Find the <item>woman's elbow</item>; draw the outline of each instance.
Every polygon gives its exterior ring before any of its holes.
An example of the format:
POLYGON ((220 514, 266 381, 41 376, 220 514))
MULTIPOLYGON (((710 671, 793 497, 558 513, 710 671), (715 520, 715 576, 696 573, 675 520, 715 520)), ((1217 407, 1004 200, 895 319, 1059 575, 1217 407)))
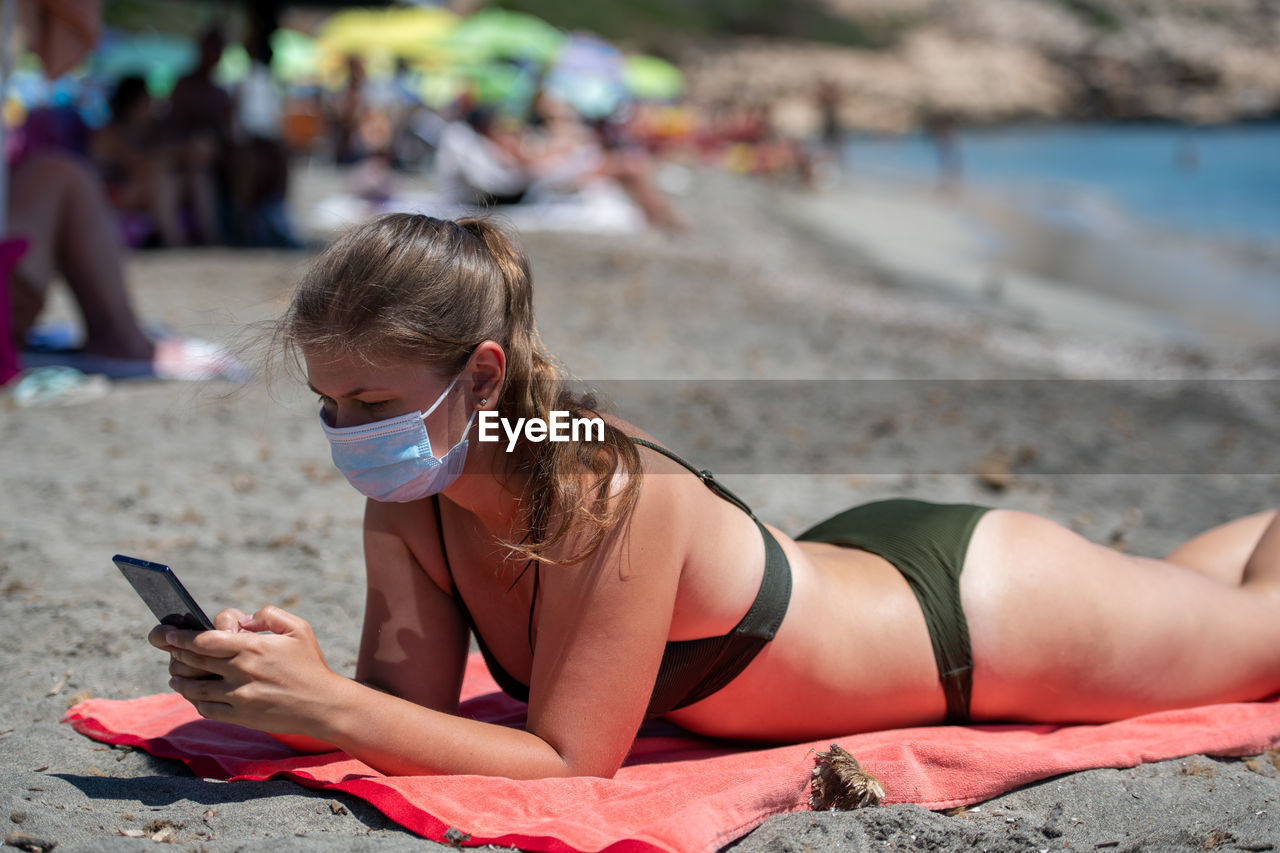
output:
POLYGON ((567 755, 561 752, 559 756, 564 769, 562 775, 568 777, 591 777, 605 779, 611 779, 615 777, 625 758, 625 754, 618 756, 585 755, 581 756, 567 755))

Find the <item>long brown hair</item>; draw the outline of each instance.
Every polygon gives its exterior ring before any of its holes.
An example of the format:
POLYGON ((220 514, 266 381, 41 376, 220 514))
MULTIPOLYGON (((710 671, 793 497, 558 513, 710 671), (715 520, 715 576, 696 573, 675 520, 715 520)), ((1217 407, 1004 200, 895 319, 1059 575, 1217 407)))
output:
MULTIPOLYGON (((346 233, 319 256, 301 280, 276 333, 283 344, 297 355, 310 349, 374 363, 384 359, 421 361, 437 367, 442 377, 457 375, 477 345, 486 340, 497 341, 506 353, 506 374, 496 412, 505 419, 551 418, 551 411, 567 411, 571 418, 599 416, 593 397, 572 390, 566 371, 545 348, 535 327, 531 270, 525 253, 501 228, 485 218, 468 218, 450 221, 415 214, 385 214, 346 233)), ((603 440, 526 442, 522 437, 516 449, 529 477, 521 503, 521 525, 527 532, 521 541, 503 543, 515 553, 547 563, 578 563, 590 556, 630 511, 638 497, 641 469, 637 450, 625 433, 606 421, 603 440), (628 475, 620 492, 611 496, 614 476, 620 471, 628 475), (553 559, 548 553, 561 544, 573 543, 567 555, 553 559)))

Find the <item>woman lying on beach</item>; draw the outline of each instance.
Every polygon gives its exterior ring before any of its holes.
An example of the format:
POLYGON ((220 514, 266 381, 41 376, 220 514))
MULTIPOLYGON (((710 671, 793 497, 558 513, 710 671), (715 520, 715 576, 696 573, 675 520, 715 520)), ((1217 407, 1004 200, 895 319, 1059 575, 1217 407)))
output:
POLYGON ((171 685, 207 717, 268 731, 300 749, 341 749, 387 774, 466 773, 524 778, 615 774, 645 717, 660 716, 697 733, 755 741, 805 741, 861 731, 954 721, 1098 722, 1175 707, 1257 699, 1280 690, 1280 523, 1272 510, 1203 532, 1161 560, 1123 555, 1031 513, 895 499, 854 507, 794 538, 759 521, 741 501, 631 424, 603 414, 603 431, 568 442, 480 441, 482 424, 496 415, 506 418, 596 417, 589 403, 573 396, 535 331, 527 258, 494 225, 476 218, 452 222, 395 213, 358 228, 327 249, 303 279, 279 330, 302 357, 337 466, 368 499, 363 525, 368 591, 356 677, 342 677, 328 668, 307 621, 275 607, 217 615, 218 630, 198 633, 157 626, 150 642, 171 654, 171 685), (523 731, 456 716, 471 628, 502 689, 530 703, 523 731))

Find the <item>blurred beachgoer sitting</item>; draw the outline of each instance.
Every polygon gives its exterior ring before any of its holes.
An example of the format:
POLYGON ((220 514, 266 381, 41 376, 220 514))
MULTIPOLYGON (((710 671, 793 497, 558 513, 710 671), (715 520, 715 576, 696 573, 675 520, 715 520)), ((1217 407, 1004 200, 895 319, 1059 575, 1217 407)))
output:
POLYGON ((468 111, 465 121, 448 123, 440 132, 436 162, 437 180, 443 193, 451 202, 470 205, 516 204, 523 200, 535 179, 520 153, 520 138, 502 129, 489 111, 477 110, 468 111))
POLYGON ((190 236, 203 243, 222 242, 215 186, 204 147, 168 138, 155 114, 154 103, 141 76, 126 76, 119 81, 110 99, 111 119, 93 135, 91 154, 103 177, 112 206, 125 213, 148 213, 160 242, 166 246, 183 246, 191 242, 190 236), (183 212, 190 210, 194 235, 189 235, 183 212))
POLYGON ((204 166, 215 178, 219 201, 229 197, 231 184, 234 107, 230 94, 214 81, 213 75, 225 47, 225 39, 220 28, 214 26, 204 32, 198 42, 199 52, 196 66, 178 80, 169 97, 169 118, 176 136, 192 158, 201 157, 204 166))
POLYGON ((7 144, 15 147, 24 154, 50 150, 62 151, 82 157, 88 157, 93 132, 74 105, 65 104, 53 106, 40 106, 32 109, 21 126, 14 129, 12 138, 7 144))
POLYGON ((53 278, 59 275, 66 281, 80 310, 84 331, 82 346, 74 354, 74 366, 115 376, 148 376, 191 379, 210 378, 242 370, 232 357, 205 343, 175 336, 153 340, 145 333, 131 305, 125 281, 122 249, 117 229, 100 180, 84 161, 60 151, 39 151, 22 156, 11 165, 7 211, 10 243, 23 242, 27 245, 0 294, 9 310, 9 328, 0 330, 13 350, 21 348, 43 307, 53 278))
POLYGON ((238 236, 241 243, 254 246, 297 247, 302 245, 295 235, 286 207, 289 173, 289 157, 283 138, 283 98, 270 69, 272 51, 267 33, 250 33, 245 45, 250 61, 248 73, 234 95, 236 140, 232 183, 235 220, 240 230, 238 236))
POLYGON ((395 69, 384 92, 391 124, 390 152, 392 165, 399 170, 413 170, 422 168, 434 155, 443 119, 427 106, 420 95, 423 77, 422 73, 413 69, 403 57, 397 57, 395 69))
POLYGON ((606 179, 615 181, 641 210, 649 224, 662 228, 680 230, 685 225, 654 184, 652 159, 643 146, 630 140, 623 122, 604 119, 592 125, 586 124, 571 106, 544 91, 535 96, 533 129, 523 140, 522 151, 541 191, 551 191, 565 187, 579 187, 593 180, 606 179))
POLYGON ((441 134, 437 160, 437 178, 445 195, 453 202, 471 205, 514 204, 574 193, 595 180, 614 180, 641 210, 649 224, 664 228, 680 228, 684 225, 653 184, 648 157, 608 149, 598 135, 580 121, 571 109, 543 95, 544 104, 539 133, 520 134, 502 127, 487 110, 471 110, 465 123, 451 122, 441 134))
POLYGON ((346 58, 346 79, 343 87, 329 107, 329 118, 333 141, 334 162, 340 165, 349 165, 359 162, 374 151, 385 151, 391 140, 391 123, 384 113, 370 108, 370 91, 363 59, 352 54, 346 58))

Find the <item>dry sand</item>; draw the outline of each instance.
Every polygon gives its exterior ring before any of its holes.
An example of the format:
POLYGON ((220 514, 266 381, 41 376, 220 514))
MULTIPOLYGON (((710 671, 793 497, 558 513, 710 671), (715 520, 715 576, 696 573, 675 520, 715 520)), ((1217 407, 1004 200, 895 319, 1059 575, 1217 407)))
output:
MULTIPOLYGON (((919 238, 876 252, 875 232, 840 214, 840 196, 814 196, 780 186, 700 172, 680 207, 695 227, 687 236, 528 235, 543 337, 578 374, 641 409, 634 415, 660 439, 715 468, 764 518, 792 531, 855 502, 896 494, 1028 508, 1134 552, 1158 554, 1213 523, 1280 503, 1276 350, 1173 341, 1151 322, 1118 336, 1104 299, 1071 313, 1027 299, 998 300, 892 273, 944 240, 928 223, 949 215, 925 195, 869 221, 919 238), (815 414, 843 418, 841 448, 813 426, 815 414), (922 389, 918 400, 869 394, 872 387, 922 389), (1146 447, 1145 428, 1167 425, 1168 446, 1146 447), (802 405, 776 406, 794 386, 807 389, 802 405), (1054 385, 1051 378, 1141 380, 1054 385), (873 378, 936 382, 871 386, 873 378), (1042 389, 1084 389, 1082 399, 1042 389)), ((166 690, 165 662, 144 641, 149 615, 108 561, 113 552, 130 553, 174 565, 207 608, 280 603, 311 620, 333 668, 351 671, 362 605, 361 499, 332 469, 312 398, 287 376, 272 384, 118 382, 105 398, 62 409, 20 409, 1 399, 0 650, 0 791, 7 830, 58 842, 59 850, 141 850, 153 842, 120 834, 166 820, 182 848, 212 850, 400 850, 428 846, 356 799, 312 793, 290 782, 224 784, 195 778, 179 764, 91 742, 58 721, 68 705, 85 696, 127 698, 166 690)), ((741 850, 991 849, 1258 850, 1280 849, 1280 757, 1222 761, 1194 756, 1135 768, 1077 773, 1032 785, 952 816, 903 805, 852 813, 799 813, 770 820, 739 843, 741 850)), ((226 341, 278 311, 308 254, 193 250, 134 255, 128 271, 144 315, 184 332, 226 341)))

